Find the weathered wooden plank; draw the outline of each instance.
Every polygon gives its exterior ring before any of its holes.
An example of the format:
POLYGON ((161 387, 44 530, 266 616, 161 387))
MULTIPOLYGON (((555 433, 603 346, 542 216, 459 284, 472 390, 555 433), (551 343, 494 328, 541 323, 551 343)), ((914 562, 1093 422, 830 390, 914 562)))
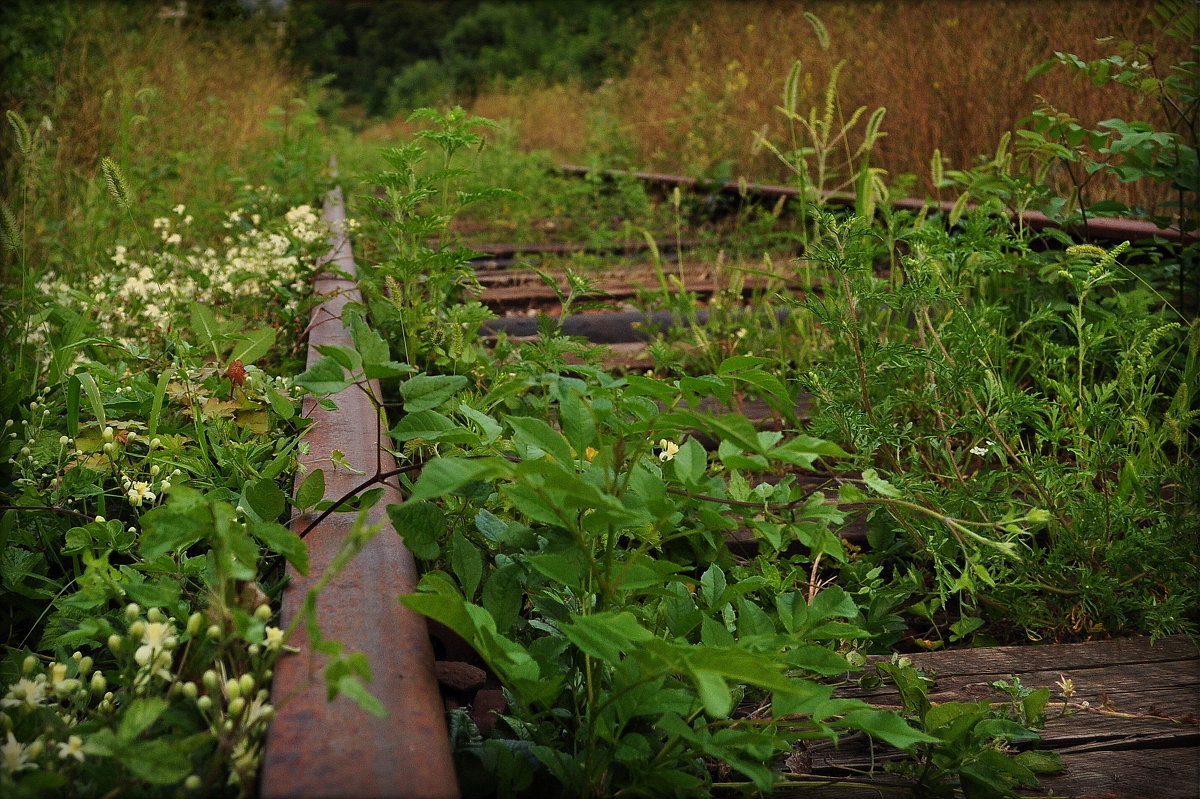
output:
POLYGON ((1166 749, 1149 749, 1107 750, 1077 753, 1065 752, 1062 757, 1068 769, 1062 774, 1042 780, 1038 788, 1024 792, 1029 796, 1068 796, 1077 799, 1120 799, 1124 797, 1145 797, 1149 799, 1197 799, 1200 795, 1200 749, 1194 746, 1166 749))
POLYGON ((958 674, 998 674, 1021 673, 1037 670, 1061 670, 1128 663, 1147 663, 1177 660, 1195 660, 1200 654, 1200 647, 1185 635, 1163 637, 1153 644, 1146 637, 1137 637, 1067 644, 1037 644, 914 654, 909 656, 917 666, 935 667, 940 675, 947 676, 958 674))
MULTIPOLYGON (((1200 797, 1200 649, 1184 636, 1171 636, 1152 645, 1144 638, 1059 645, 993 648, 917 654, 910 657, 936 681, 929 694, 930 701, 1005 701, 988 683, 1017 676, 1026 688, 1050 687, 1054 693, 1039 748, 1057 751, 1068 769, 1064 774, 1045 779, 1029 796, 1108 797, 1200 797), (1068 715, 1062 714, 1060 678, 1072 679, 1074 690, 1068 715)), ((885 763, 902 755, 861 736, 846 736, 836 747, 822 742, 810 746, 806 753, 812 777, 869 773, 855 781, 895 787, 896 779, 882 771, 885 763)), ((861 797, 882 795, 878 789, 865 789, 846 782, 803 795, 807 797, 861 797)), ((847 688, 840 695, 860 697, 884 706, 900 705, 895 689, 862 690, 847 688)))

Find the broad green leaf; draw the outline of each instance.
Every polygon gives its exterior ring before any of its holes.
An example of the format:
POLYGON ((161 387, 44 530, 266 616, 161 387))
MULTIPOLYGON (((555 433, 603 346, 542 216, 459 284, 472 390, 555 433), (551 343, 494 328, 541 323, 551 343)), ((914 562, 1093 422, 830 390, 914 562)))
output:
POLYGON ((302 511, 309 509, 324 498, 326 486, 324 472, 320 469, 316 469, 308 474, 296 491, 293 504, 302 511))
POLYGON ((989 705, 985 702, 944 702, 933 704, 925 714, 922 720, 924 728, 931 733, 936 734, 952 723, 962 718, 981 719, 985 717, 989 711, 989 705))
POLYGON ((168 552, 181 550, 204 537, 210 528, 211 520, 206 510, 182 510, 175 506, 168 504, 151 510, 142 516, 139 552, 142 558, 151 561, 168 552))
POLYGON ((1064 769, 1060 754, 1053 751, 1033 750, 1019 752, 1013 759, 1019 764, 1035 774, 1054 774, 1061 773, 1064 769))
POLYGON ((156 697, 135 699, 129 703, 122 714, 117 733, 118 741, 122 743, 132 742, 155 722, 165 711, 169 704, 166 699, 156 697))
POLYGON ((695 489, 702 487, 707 469, 707 452, 699 442, 692 438, 688 438, 680 447, 672 462, 674 467, 676 477, 688 488, 695 489))
POLYGON ((510 562, 492 572, 484 584, 481 599, 482 604, 489 612, 495 621, 499 632, 503 633, 509 630, 519 619, 524 596, 521 578, 522 570, 519 564, 510 562))
POLYGON ((355 702, 361 709, 377 717, 385 718, 388 714, 381 702, 373 695, 369 691, 358 676, 348 674, 340 677, 336 684, 336 694, 344 696, 355 702))
POLYGON ((275 328, 265 327, 237 337, 232 350, 226 359, 227 363, 238 360, 245 364, 253 363, 268 354, 274 345, 276 338, 275 328))
POLYGON ((732 634, 726 627, 711 616, 706 615, 702 618, 700 640, 703 645, 717 647, 734 647, 738 644, 732 634))
POLYGON ((1011 719, 995 718, 981 720, 974 728, 976 734, 988 738, 1001 738, 1014 742, 1028 742, 1041 740, 1039 735, 1011 719))
POLYGON ((717 609, 719 603, 722 599, 727 586, 727 582, 723 571, 717 564, 712 563, 700 578, 700 595, 706 606, 711 609, 717 609))
POLYGON ((588 447, 595 441, 596 427, 590 407, 576 391, 563 390, 560 397, 558 418, 563 433, 579 457, 583 457, 588 447))
POLYGON ((459 412, 477 424, 484 439, 482 443, 490 443, 496 440, 503 431, 502 426, 493 418, 463 403, 459 407, 459 412))
POLYGON ((199 302, 191 302, 190 307, 190 318, 192 332, 197 336, 197 344, 202 347, 208 346, 221 337, 222 331, 211 309, 199 302))
POLYGON ((344 369, 335 359, 328 357, 323 357, 305 371, 295 378, 295 384, 307 390, 314 395, 325 395, 336 394, 344 390, 352 384, 354 380, 346 378, 344 369))
POLYGON ((302 575, 307 575, 309 566, 308 550, 304 540, 283 525, 273 522, 255 522, 248 526, 249 531, 253 535, 269 549, 284 556, 289 563, 302 575))
POLYGON ((862 478, 865 483, 877 493, 883 496, 891 498, 898 498, 902 496, 901 492, 893 486, 886 480, 878 476, 877 471, 871 467, 862 471, 862 478))
POLYGON ((841 726, 862 730, 870 735, 898 748, 907 750, 919 743, 937 743, 940 739, 912 728, 895 712, 877 709, 859 709, 846 714, 841 721, 841 726))
POLYGON ((123 745, 118 751, 118 755, 123 765, 138 778, 150 784, 169 785, 181 782, 192 772, 192 765, 187 753, 180 748, 177 738, 162 738, 153 740, 140 741, 123 745))
POLYGON ((806 645, 794 648, 785 655, 786 663, 823 676, 835 676, 852 670, 849 664, 844 657, 828 647, 821 646, 806 645))
POLYGON ((449 495, 473 481, 487 479, 508 474, 511 470, 507 462, 496 458, 465 459, 459 458, 435 458, 425 464, 409 498, 412 501, 449 495))
POLYGON ((525 447, 534 447, 551 456, 558 463, 571 468, 574 462, 569 444, 565 438, 542 420, 530 417, 509 417, 507 421, 514 431, 514 442, 525 447))
POLYGON ((587 616, 573 616, 569 623, 561 625, 562 632, 574 645, 587 654, 613 664, 620 663, 623 654, 631 652, 641 643, 654 639, 654 634, 647 629, 628 611, 617 612, 607 611, 587 616))
POLYGON ((768 636, 776 634, 776 627, 769 614, 747 597, 741 596, 736 600, 737 612, 737 627, 738 635, 743 639, 756 636, 768 636))
POLYGON ((733 697, 727 684, 721 675, 704 669, 690 669, 689 674, 696 686, 697 693, 708 714, 716 718, 726 718, 733 709, 733 697))
POLYGON ((1047 686, 1033 691, 1023 698, 1022 703, 1022 709, 1026 720, 1030 722, 1036 722, 1042 715, 1051 695, 1051 691, 1047 686))
POLYGON ((143 582, 128 581, 124 583, 124 589, 128 599, 148 607, 170 607, 181 597, 182 587, 176 575, 170 575, 143 582))
POLYGON ((444 512, 439 506, 427 501, 414 501, 410 499, 402 504, 392 504, 387 506, 387 513, 396 532, 401 536, 409 550, 418 558, 425 560, 436 560, 441 553, 440 542, 448 528, 444 512))
POLYGON ((273 388, 268 387, 265 392, 272 411, 283 420, 289 420, 294 417, 296 411, 295 406, 291 400, 273 388))
POLYGON ((483 571, 483 559, 481 551, 468 541, 458 530, 449 539, 451 566, 462 587, 464 595, 468 598, 473 598, 479 586, 483 571))
POLYGON ((852 597, 839 586, 834 585, 821 590, 813 599, 810 610, 814 619, 823 619, 832 617, 849 618, 857 617, 859 610, 852 597))
POLYGON ((314 348, 322 355, 333 359, 342 369, 353 374, 359 372, 362 366, 361 354, 349 346, 328 344, 330 345, 318 345, 314 348))
POLYGON ((521 559, 536 571, 554 582, 559 586, 575 590, 582 590, 585 575, 587 571, 586 566, 581 557, 571 557, 564 553, 552 552, 545 552, 527 556, 521 559))
POLYGON ((101 428, 105 427, 107 423, 105 409, 95 378, 89 372, 79 372, 72 376, 71 380, 78 383, 87 395, 94 417, 101 428))
POLYGON ((287 496, 273 480, 262 478, 248 483, 243 487, 241 498, 238 505, 252 520, 264 522, 273 522, 280 518, 287 505, 287 496))
POLYGON ((459 443, 468 443, 479 440, 474 433, 460 427, 447 417, 433 410, 423 410, 405 414, 395 426, 389 431, 389 435, 398 442, 420 439, 427 441, 451 441, 459 443))
POLYGON ((400 392, 404 402, 404 411, 411 412, 435 409, 467 384, 467 379, 460 375, 430 375, 422 374, 409 378, 400 385, 400 392))

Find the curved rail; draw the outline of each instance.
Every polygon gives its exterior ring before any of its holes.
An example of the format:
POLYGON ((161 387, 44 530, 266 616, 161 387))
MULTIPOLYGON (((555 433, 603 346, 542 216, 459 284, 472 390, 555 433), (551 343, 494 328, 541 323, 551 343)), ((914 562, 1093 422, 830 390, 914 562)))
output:
MULTIPOLYGON (((322 675, 325 657, 313 651, 301 624, 289 643, 300 651, 283 655, 276 665, 271 692, 276 714, 268 730, 260 796, 272 799, 415 797, 429 799, 459 796, 430 638, 424 619, 401 605, 397 596, 414 591, 418 573, 412 556, 385 517, 385 504, 400 502, 399 490, 387 488, 388 493, 372 512, 370 523, 385 526, 320 593, 315 608, 322 636, 341 643, 347 653, 360 652, 367 656, 374 677, 366 687, 389 711, 386 719, 370 715, 344 696, 329 703, 322 675)), ((327 498, 339 497, 356 487, 362 477, 344 468, 331 468, 333 450, 340 450, 351 467, 368 474, 396 468, 378 421, 377 406, 360 386, 352 386, 332 398, 338 409, 330 411, 309 398, 305 401, 304 414, 313 420, 303 467, 325 469, 327 498)), ((341 317, 346 304, 362 300, 355 279, 356 269, 345 228, 345 211, 340 187, 326 196, 324 218, 333 231, 325 270, 315 278, 315 292, 325 300, 314 312, 310 326, 308 360, 310 366, 320 357, 317 346, 351 343, 341 317)), ((351 531, 356 513, 331 514, 306 535, 311 564, 309 576, 302 576, 289 567, 290 580, 282 598, 282 622, 287 625, 301 612, 306 594, 324 572, 351 531)), ((292 529, 298 531, 312 521, 306 513, 293 518, 292 529)), ((378 403, 381 388, 374 380, 368 385, 378 403)))

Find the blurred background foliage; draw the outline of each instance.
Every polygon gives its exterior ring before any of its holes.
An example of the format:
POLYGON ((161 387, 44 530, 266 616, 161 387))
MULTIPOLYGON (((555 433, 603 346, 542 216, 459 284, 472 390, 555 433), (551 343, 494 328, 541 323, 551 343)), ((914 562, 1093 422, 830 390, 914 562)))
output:
MULTIPOLYGON (((776 111, 790 66, 801 61, 801 107, 820 106, 837 65, 840 112, 847 118, 859 107, 888 109, 872 164, 886 170, 889 182, 911 174, 909 193, 936 195, 929 160, 937 151, 947 169, 969 169, 1038 107, 1068 113, 1087 128, 1113 116, 1165 129, 1158 103, 1057 69, 1026 80, 1028 70, 1063 50, 1087 60, 1103 57, 1122 39, 1149 45, 1160 75, 1190 56, 1188 44, 1168 36, 1153 22, 1155 0, 1063 0, 1052 5, 1024 0, 858 2, 742 0, 437 0, 192 0, 185 4, 156 1, 8 0, 0 5, 0 92, 4 105, 35 121, 50 103, 92 115, 112 79, 165 89, 156 79, 199 46, 190 92, 173 99, 195 119, 214 118, 242 133, 259 115, 230 105, 216 117, 194 114, 195 106, 221 101, 220 82, 263 81, 318 88, 312 98, 322 117, 377 143, 413 132, 405 120, 414 107, 463 105, 470 112, 504 122, 514 146, 558 162, 587 162, 721 178, 784 181, 787 169, 754 142, 759 135, 779 141, 785 123, 776 111), (828 30, 828 41, 817 36, 805 13, 817 15, 828 30)), ((72 125, 88 132, 80 157, 93 161, 104 143, 103 126, 85 118, 72 125)), ((1150 189, 1112 184, 1128 204, 1152 209, 1158 198, 1137 194, 1150 189)), ((158 112, 171 103, 160 94, 158 112)))

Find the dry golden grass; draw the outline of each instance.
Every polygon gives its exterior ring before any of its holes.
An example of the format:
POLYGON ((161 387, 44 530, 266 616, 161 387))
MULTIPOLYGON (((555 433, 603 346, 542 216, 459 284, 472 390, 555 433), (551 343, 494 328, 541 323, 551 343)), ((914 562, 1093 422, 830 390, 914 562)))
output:
POLYGON ((1109 53, 1095 38, 1108 35, 1156 43, 1162 50, 1162 63, 1173 63, 1185 53, 1182 43, 1157 33, 1146 17, 1153 3, 1080 0, 1045 2, 918 0, 884 3, 788 2, 710 0, 690 7, 665 33, 645 43, 623 79, 594 93, 566 86, 483 95, 474 106, 475 112, 512 120, 521 130, 524 147, 547 149, 563 160, 577 159, 598 143, 608 142, 640 168, 697 174, 728 174, 763 180, 784 179, 786 171, 771 154, 752 147, 756 130, 777 141, 785 137, 783 118, 777 111, 786 75, 795 59, 803 62, 801 110, 819 103, 834 64, 846 60, 840 83, 841 108, 847 117, 858 106, 885 107, 884 137, 871 160, 893 175, 915 173, 922 182, 914 191, 929 190, 930 157, 939 148, 949 168, 969 167, 980 154, 993 152, 1001 135, 1038 106, 1038 96, 1089 124, 1111 117, 1154 120, 1158 109, 1149 103, 1139 108, 1125 89, 1111 86, 1097 89, 1058 70, 1025 82, 1026 71, 1059 50, 1090 58, 1109 53), (803 12, 815 13, 829 30, 831 47, 823 50, 803 12), (599 135, 585 123, 598 121, 607 127, 599 135))
POLYGON ((66 47, 56 75, 49 118, 53 128, 48 149, 56 173, 95 175, 100 157, 109 156, 131 173, 170 175, 173 191, 181 200, 200 194, 207 199, 217 187, 213 177, 249 167, 248 159, 259 157, 264 143, 279 135, 263 127, 274 109, 285 109, 300 92, 297 81, 270 43, 214 36, 149 17, 130 23, 130 9, 100 5, 89 9, 66 47))

